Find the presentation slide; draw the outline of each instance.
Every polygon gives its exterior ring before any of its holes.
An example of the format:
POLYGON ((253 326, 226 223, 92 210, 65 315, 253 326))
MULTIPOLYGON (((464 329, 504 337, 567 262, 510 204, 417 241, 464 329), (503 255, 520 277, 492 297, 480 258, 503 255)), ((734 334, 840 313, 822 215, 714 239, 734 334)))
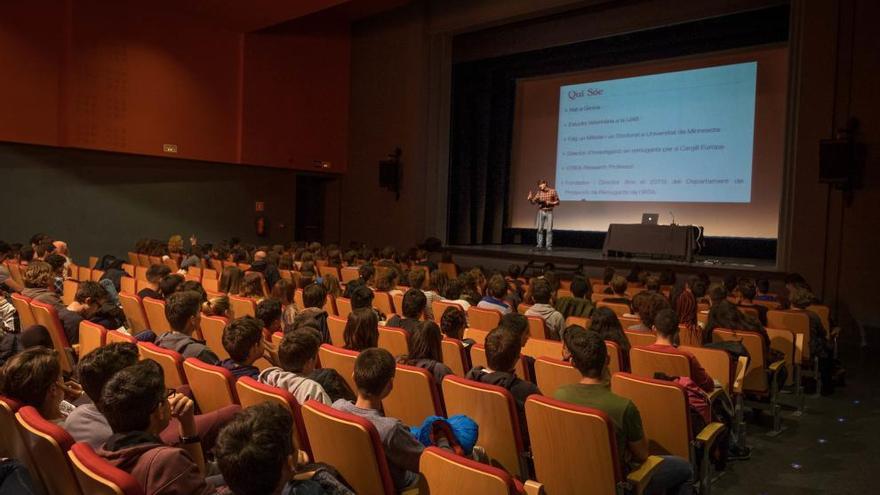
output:
POLYGON ((556 187, 562 201, 690 202, 747 203, 751 201, 757 70, 758 62, 750 62, 561 86, 559 90, 559 103, 556 160, 556 187))

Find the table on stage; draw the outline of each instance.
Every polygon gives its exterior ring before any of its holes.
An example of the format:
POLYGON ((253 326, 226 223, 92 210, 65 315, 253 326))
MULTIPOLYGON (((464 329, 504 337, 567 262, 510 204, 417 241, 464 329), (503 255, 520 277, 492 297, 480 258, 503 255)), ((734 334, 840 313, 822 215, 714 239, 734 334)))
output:
POLYGON ((625 224, 610 224, 603 246, 603 255, 608 256, 609 253, 616 253, 661 256, 692 261, 694 252, 697 246, 697 236, 698 228, 693 226, 671 225, 625 224))

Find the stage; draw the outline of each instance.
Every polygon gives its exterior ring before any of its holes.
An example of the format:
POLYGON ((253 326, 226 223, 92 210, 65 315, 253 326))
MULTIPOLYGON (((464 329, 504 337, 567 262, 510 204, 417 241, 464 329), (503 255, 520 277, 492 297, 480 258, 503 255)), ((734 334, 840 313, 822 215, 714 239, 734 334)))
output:
POLYGON ((591 276, 599 276, 606 265, 621 270, 627 270, 637 264, 646 270, 655 272, 671 268, 677 273, 684 274, 704 272, 720 278, 728 273, 751 277, 781 278, 784 274, 778 270, 774 260, 742 258, 724 258, 695 255, 692 262, 647 257, 643 256, 623 257, 604 256, 601 249, 595 249, 564 247, 555 247, 551 250, 537 249, 530 245, 514 244, 499 244, 495 245, 452 245, 447 247, 458 263, 466 266, 481 265, 495 269, 505 270, 507 266, 514 263, 524 266, 531 261, 535 266, 540 266, 547 262, 553 262, 561 273, 570 272, 579 265, 583 265, 585 273, 591 276))

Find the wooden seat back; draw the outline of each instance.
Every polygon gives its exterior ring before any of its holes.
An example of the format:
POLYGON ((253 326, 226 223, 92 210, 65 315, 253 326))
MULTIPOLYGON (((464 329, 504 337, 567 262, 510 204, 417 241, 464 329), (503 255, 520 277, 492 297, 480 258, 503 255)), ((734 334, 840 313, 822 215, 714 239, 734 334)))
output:
POLYGON ((690 442, 691 432, 687 399, 684 389, 675 382, 656 380, 652 378, 642 377, 627 373, 612 374, 611 387, 612 392, 633 401, 641 415, 644 432, 649 444, 649 453, 659 455, 676 455, 685 459, 691 460, 690 442))
POLYGON ((138 342, 140 360, 151 359, 157 362, 162 367, 166 387, 171 388, 177 388, 187 383, 185 374, 183 368, 183 357, 177 352, 159 347, 154 344, 147 342, 138 342))
POLYGON ((43 418, 37 410, 30 406, 22 406, 16 414, 22 437, 31 457, 35 462, 35 471, 30 472, 42 485, 45 489, 45 493, 64 495, 82 495, 71 466, 67 458, 66 453, 74 443, 72 437, 61 427, 43 418))
POLYGON ((767 312, 767 327, 789 330, 797 334, 802 334, 804 341, 804 360, 810 360, 810 327, 808 314, 802 311, 782 310, 771 310, 767 312))
POLYGON ((79 355, 84 356, 96 349, 106 345, 107 329, 100 325, 84 319, 80 324, 79 329, 79 355))
POLYGON ((33 300, 29 304, 37 324, 44 326, 48 331, 56 351, 57 351, 62 370, 67 373, 72 373, 74 369, 74 363, 68 351, 71 347, 63 327, 56 310, 52 305, 33 300))
POLYGON ((142 299, 143 308, 145 313, 149 329, 153 331, 158 336, 171 331, 171 327, 165 315, 165 302, 160 300, 147 297, 142 299))
POLYGON ((596 302, 596 307, 606 307, 610 309, 619 317, 629 313, 631 310, 629 305, 624 303, 611 303, 603 301, 596 302))
POLYGON ((78 289, 79 284, 76 280, 68 279, 63 281, 62 301, 65 305, 69 305, 74 302, 76 293, 78 289))
POLYGON ((246 297, 230 295, 229 298, 231 317, 234 319, 248 316, 255 317, 256 311, 256 303, 253 299, 246 297))
POLYGON ((30 307, 30 298, 15 292, 11 293, 11 301, 19 316, 19 320, 21 329, 24 329, 37 323, 33 313, 30 307))
POLYGON ((448 301, 444 301, 436 300, 432 302, 432 310, 434 317, 434 321, 439 325, 441 322, 442 316, 448 307, 453 307, 458 309, 464 311, 463 307, 459 304, 454 302, 448 301))
POLYGON ((581 382, 582 376, 578 370, 570 363, 557 358, 543 357, 539 357, 535 360, 534 367, 536 383, 543 394, 551 397, 560 386, 581 382))
POLYGON ((731 373, 733 366, 731 355, 724 350, 706 347, 686 346, 682 345, 680 349, 687 351, 693 354, 710 377, 718 381, 721 385, 729 394, 733 394, 733 381, 734 377, 731 373))
POLYGON ((669 376, 684 377, 690 377, 690 365, 689 360, 685 356, 668 352, 647 349, 643 347, 637 346, 630 349, 629 353, 631 370, 632 374, 639 376, 653 378, 657 372, 662 372, 669 376))
POLYGON ((486 309, 472 306, 468 309, 467 313, 468 327, 489 331, 497 327, 500 323, 502 315, 500 311, 492 309, 486 309))
POLYGON ((382 291, 374 291, 374 297, 372 303, 373 308, 390 318, 390 315, 400 311, 400 308, 396 308, 390 293, 382 291))
POLYGON ((378 347, 388 350, 395 357, 407 354, 409 353, 409 333, 405 330, 400 328, 379 326, 378 347))
POLYGON ((149 328, 149 325, 144 307, 140 297, 133 293, 121 292, 119 298, 128 323, 128 328, 132 334, 137 334, 149 328))
POLYGON ((352 312, 352 308, 350 299, 342 297, 339 297, 335 299, 336 305, 337 315, 341 318, 347 319, 352 312))
POLYGON ((484 344, 487 336, 490 330, 483 330, 471 327, 469 327, 464 330, 463 335, 464 338, 474 340, 475 343, 480 344, 484 344))
POLYGON ((562 342, 558 341, 536 338, 533 336, 528 339, 525 345, 522 349, 522 354, 535 358, 542 357, 548 357, 558 359, 562 358, 562 350, 563 346, 562 342))
POLYGON ((466 351, 461 341, 456 339, 444 338, 441 343, 442 359, 444 364, 448 366, 456 376, 464 377, 469 369, 469 364, 466 351))
POLYGON ((527 316, 529 329, 531 337, 539 339, 548 339, 547 335, 546 324, 543 318, 536 316, 527 316))
POLYGON ((328 330, 330 335, 331 343, 335 346, 341 347, 344 346, 344 330, 348 319, 332 315, 327 317, 328 330))
POLYGON ((223 333, 226 326, 229 322, 227 318, 219 316, 207 316, 203 315, 200 319, 200 329, 204 340, 208 348, 212 350, 220 360, 224 360, 230 357, 223 345, 223 333))
POLYGON ((625 330, 624 332, 632 347, 641 346, 645 346, 653 344, 656 340, 656 335, 652 332, 646 332, 625 330))
POLYGON ((210 365, 195 358, 186 358, 183 364, 184 373, 197 403, 202 413, 208 413, 239 402, 234 387, 235 379, 229 370, 223 367, 210 365))
POLYGON ((392 392, 381 402, 386 416, 397 418, 407 425, 420 425, 428 416, 444 416, 443 410, 438 392, 439 388, 430 372, 422 368, 397 363, 392 392))
POLYGON ((349 385, 356 392, 357 388, 353 378, 354 364, 359 353, 327 344, 322 344, 319 350, 319 358, 322 368, 326 368, 335 369, 349 385))
POLYGON ((761 394, 769 393, 769 385, 765 370, 766 364, 763 349, 763 343, 760 335, 755 332, 745 331, 736 331, 717 328, 713 330, 713 342, 741 342, 749 354, 749 360, 743 384, 743 390, 749 392, 761 394))
POLYGON ((250 377, 245 376, 238 379, 235 384, 235 390, 242 408, 247 408, 265 402, 272 402, 280 405, 289 411, 293 418, 293 429, 291 433, 294 447, 306 452, 312 459, 312 453, 302 416, 301 407, 295 398, 288 390, 264 384, 250 377))
POLYGON ((495 467, 486 465, 433 446, 425 449, 419 460, 419 471, 429 494, 457 494, 462 493, 488 495, 520 495, 512 476, 503 470, 495 467))
POLYGON ((129 473, 117 468, 95 453, 87 443, 75 443, 67 453, 78 484, 84 494, 93 495, 144 495, 143 490, 137 481, 129 473))

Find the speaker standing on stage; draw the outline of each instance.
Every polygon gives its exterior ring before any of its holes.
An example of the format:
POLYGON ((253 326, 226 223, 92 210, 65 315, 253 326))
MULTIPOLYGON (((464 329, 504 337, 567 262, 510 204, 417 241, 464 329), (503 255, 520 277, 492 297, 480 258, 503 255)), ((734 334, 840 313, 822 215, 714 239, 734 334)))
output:
POLYGON ((546 233, 546 247, 549 251, 552 247, 553 208, 560 203, 556 190, 549 187, 546 180, 540 180, 538 183, 538 192, 534 193, 530 190, 527 198, 530 203, 538 205, 538 209, 536 221, 537 237, 537 248, 543 248, 546 233))

